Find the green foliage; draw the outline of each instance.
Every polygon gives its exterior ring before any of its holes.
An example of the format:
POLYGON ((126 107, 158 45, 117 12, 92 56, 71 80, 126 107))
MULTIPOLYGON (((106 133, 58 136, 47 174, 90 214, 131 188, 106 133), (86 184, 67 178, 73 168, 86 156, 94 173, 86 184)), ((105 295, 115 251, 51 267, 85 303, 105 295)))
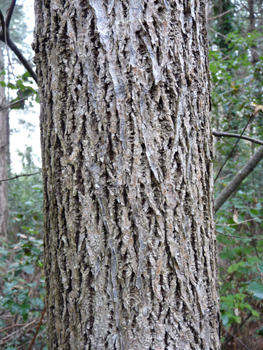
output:
POLYGON ((255 229, 260 230, 260 224, 263 219, 263 199, 259 199, 257 204, 255 204, 253 194, 245 193, 239 191, 236 196, 223 206, 217 216, 217 220, 216 224, 220 251, 220 288, 222 321, 225 326, 230 326, 233 322, 241 323, 242 317, 250 317, 259 318, 260 314, 255 297, 258 299, 262 299, 263 286, 259 275, 263 269, 263 236, 255 236, 255 229), (235 208, 232 212, 230 208, 235 208))
POLYGON ((254 294, 254 296, 261 300, 263 299, 263 285, 258 283, 254 281, 249 285, 249 286, 248 290, 254 294))
MULTIPOLYGON (((33 84, 33 82, 30 78, 30 74, 27 72, 22 75, 17 77, 17 79, 15 83, 0 81, 0 85, 3 87, 7 87, 12 90, 16 90, 16 98, 13 98, 10 102, 10 109, 24 109, 25 107, 25 100, 26 100, 30 97, 31 97, 30 105, 32 108, 32 103, 31 101, 36 100, 34 101, 39 102, 38 93, 38 91, 28 84, 33 84)), ((3 70, 0 75, 5 75, 5 70, 3 70)))
MULTIPOLYGON (((220 209, 216 216, 216 225, 219 253, 220 295, 222 320, 223 324, 236 337, 240 337, 235 331, 242 329, 246 333, 245 329, 250 321, 255 324, 262 322, 263 278, 262 270, 263 266, 263 199, 259 197, 263 191, 262 164, 259 164, 250 176, 246 178, 233 196, 220 209)), ((263 55, 259 54, 257 62, 252 60, 251 48, 256 48, 260 54, 260 41, 262 37, 262 29, 259 25, 256 31, 248 31, 249 22, 246 29, 238 19, 238 15, 248 17, 246 10, 238 2, 226 0, 214 3, 214 15, 218 15, 232 9, 225 15, 219 17, 210 25, 212 29, 210 32, 211 48, 209 56, 210 60, 210 68, 213 86, 212 93, 212 101, 213 105, 212 116, 213 128, 218 131, 229 132, 240 134, 254 110, 253 105, 262 105, 263 71, 263 55), (234 7, 239 10, 238 14, 233 11, 234 7)), ((248 161, 255 152, 258 146, 243 140, 240 140, 232 155, 223 169, 215 185, 215 198, 220 193, 236 174, 248 161)), ((234 146, 236 139, 226 138, 215 138, 215 155, 214 164, 215 176, 234 146)), ((263 138, 263 124, 262 111, 254 116, 244 135, 259 139, 263 138)), ((231 349, 230 338, 222 344, 224 349, 231 349)), ((263 334, 259 326, 254 333, 259 335, 263 334)))
MULTIPOLYGON (((0 291, 0 308, 1 316, 0 327, 4 329, 9 327, 10 318, 9 314, 13 315, 14 320, 13 323, 23 326, 24 332, 15 333, 9 337, 2 332, 3 339, 0 340, 5 341, 5 345, 10 345, 6 349, 18 345, 25 344, 32 340, 32 335, 35 331, 37 324, 34 320, 38 321, 40 314, 44 307, 44 298, 45 294, 43 272, 43 242, 38 232, 24 227, 28 235, 17 233, 18 242, 0 247, 0 265, 1 269, 0 280, 0 284, 2 287, 0 291)), ((41 325, 41 330, 42 334, 37 343, 43 343, 45 336, 45 327, 41 325)))
MULTIPOLYGON (((38 311, 43 309, 44 305, 43 299, 44 297, 44 282, 43 278, 40 278, 40 283, 38 286, 37 298, 30 295, 30 291, 34 290, 37 285, 36 282, 28 282, 28 280, 34 280, 34 276, 41 273, 43 250, 43 244, 42 239, 38 239, 33 236, 27 236, 23 234, 18 234, 19 242, 10 246, 8 250, 4 249, 1 249, 1 264, 3 269, 8 268, 4 276, 3 275, 4 285, 2 292, 2 297, 0 300, 0 308, 6 308, 10 310, 12 314, 17 314, 22 316, 25 322, 28 319, 29 313, 37 309, 38 311), (14 254, 13 263, 9 263, 9 257, 14 254)), ((28 235, 33 234, 37 235, 37 232, 28 229, 28 235)))
MULTIPOLYGON (((41 173, 32 176, 19 178, 9 182, 9 215, 10 219, 9 223, 10 227, 10 237, 14 236, 13 239, 16 240, 16 234, 20 232, 26 234, 29 228, 34 231, 38 231, 41 236, 42 234, 42 222, 43 218, 42 207, 43 196, 42 191, 42 182, 41 173)), ((21 160, 23 168, 22 173, 24 174, 36 172, 40 170, 34 164, 32 147, 27 147, 24 153, 20 152, 21 160)))
MULTIPOLYGON (((44 306, 44 299, 45 293, 43 271, 43 250, 42 227, 43 214, 42 203, 43 199, 41 173, 33 176, 18 178, 9 182, 9 202, 10 212, 9 243, 1 241, 0 250, 0 309, 1 315, 0 327, 9 329, 10 324, 18 324, 23 331, 19 332, 15 329, 10 328, 10 334, 4 332, 0 333, 0 345, 3 340, 6 347, 5 349, 12 348, 20 349, 22 344, 26 344, 31 341, 44 306)), ((23 167, 22 173, 32 173, 40 170, 34 165, 32 148, 27 147, 25 153, 21 153, 21 160, 23 167)), ((45 341, 45 327, 41 326, 40 334, 36 340, 35 349, 40 349, 45 341)))

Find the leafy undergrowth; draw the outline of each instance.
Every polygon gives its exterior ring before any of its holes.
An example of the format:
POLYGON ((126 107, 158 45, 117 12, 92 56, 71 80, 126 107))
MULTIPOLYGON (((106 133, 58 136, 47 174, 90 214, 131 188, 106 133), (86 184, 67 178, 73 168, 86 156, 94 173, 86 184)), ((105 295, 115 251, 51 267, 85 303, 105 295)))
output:
MULTIPOLYGON (((1 258, 0 263, 1 270, 0 281, 1 288, 0 293, 0 349, 17 350, 28 349, 31 342, 38 327, 44 306, 44 281, 42 269, 43 263, 42 264, 43 246, 42 239, 39 239, 37 232, 28 229, 28 235, 22 234, 18 234, 18 242, 11 245, 3 245, 0 249, 1 258)), ((45 320, 42 320, 37 336, 35 340, 33 349, 47 349, 46 345, 45 320)))
POLYGON ((219 264, 220 294, 222 325, 222 350, 242 349, 251 349, 255 350, 263 348, 263 316, 262 312, 263 308, 263 237, 262 233, 263 223, 263 199, 255 200, 255 197, 239 191, 234 199, 228 202, 217 215, 216 227, 219 246, 219 264))
MULTIPOLYGON (((42 203, 43 199, 41 174, 38 174, 33 176, 20 178, 9 182, 9 234, 7 238, 0 240, 0 349, 7 350, 33 350, 47 349, 46 344, 45 317, 40 321, 44 307, 44 295, 45 297, 43 270, 43 237, 42 228, 43 224, 42 203), (30 345, 40 324, 34 344, 30 349, 30 345)), ((22 158, 23 169, 22 173, 34 173, 39 169, 35 167, 32 161, 32 149, 28 147, 25 153, 21 154, 22 158)))

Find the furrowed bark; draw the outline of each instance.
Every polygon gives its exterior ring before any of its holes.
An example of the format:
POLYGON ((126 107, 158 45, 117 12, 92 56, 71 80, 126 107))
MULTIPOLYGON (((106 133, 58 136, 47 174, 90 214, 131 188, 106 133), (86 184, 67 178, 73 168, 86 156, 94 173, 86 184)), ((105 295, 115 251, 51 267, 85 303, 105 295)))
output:
POLYGON ((45 248, 46 298, 48 322, 49 349, 144 349, 220 349, 216 238, 214 233, 213 210, 212 134, 209 117, 210 99, 210 79, 208 67, 205 13, 205 3, 201 1, 163 1, 122 0, 108 1, 96 0, 37 1, 35 3, 36 13, 35 50, 41 105, 41 136, 43 163, 45 248))

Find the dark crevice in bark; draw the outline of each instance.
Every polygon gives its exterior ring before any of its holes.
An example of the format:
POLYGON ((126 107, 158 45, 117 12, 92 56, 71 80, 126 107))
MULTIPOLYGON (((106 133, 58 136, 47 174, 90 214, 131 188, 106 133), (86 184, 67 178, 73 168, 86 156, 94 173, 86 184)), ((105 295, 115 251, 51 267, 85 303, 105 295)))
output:
POLYGON ((87 320, 89 327, 89 328, 91 331, 92 332, 94 321, 95 320, 94 313, 94 308, 93 308, 95 297, 95 292, 93 287, 93 283, 94 277, 91 272, 90 272, 87 279, 87 283, 89 302, 89 317, 87 320))
POLYGON ((73 289, 72 284, 72 271, 70 268, 68 269, 65 261, 64 265, 65 263, 65 274, 66 272, 68 279, 67 277, 68 286, 67 293, 68 295, 71 291, 72 292, 73 289))

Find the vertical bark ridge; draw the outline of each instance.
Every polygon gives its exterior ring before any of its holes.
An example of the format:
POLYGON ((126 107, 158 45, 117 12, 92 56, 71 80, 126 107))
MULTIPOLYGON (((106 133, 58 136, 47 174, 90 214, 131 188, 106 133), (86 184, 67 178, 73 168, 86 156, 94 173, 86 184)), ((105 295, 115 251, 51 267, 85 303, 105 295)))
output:
POLYGON ((217 263, 212 206, 212 140, 209 116, 210 92, 205 21, 205 3, 201 1, 181 2, 174 0, 155 1, 127 0, 52 1, 48 2, 36 0, 37 26, 35 40, 38 79, 40 85, 43 169, 45 202, 45 258, 47 293, 49 349, 170 349, 220 349, 217 286, 217 263))

